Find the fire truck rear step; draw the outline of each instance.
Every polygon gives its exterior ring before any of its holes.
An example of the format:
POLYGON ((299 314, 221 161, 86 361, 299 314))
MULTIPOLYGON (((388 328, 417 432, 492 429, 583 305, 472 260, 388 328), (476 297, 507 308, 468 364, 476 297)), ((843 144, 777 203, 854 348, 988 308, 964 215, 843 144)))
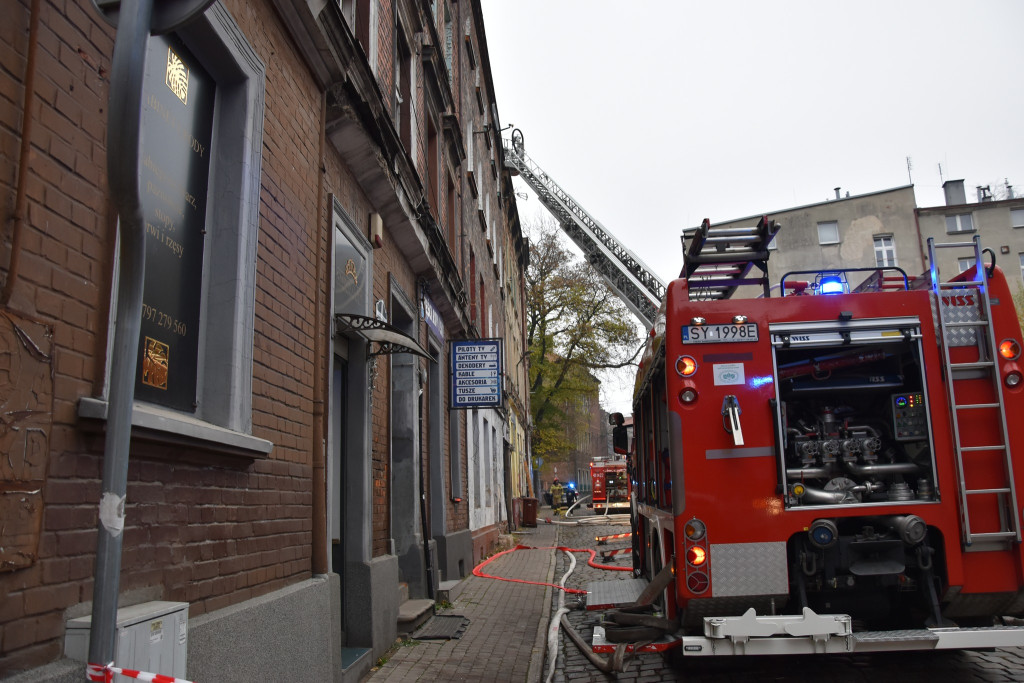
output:
POLYGON ((740 617, 705 617, 703 636, 683 636, 682 653, 686 656, 808 654, 845 654, 857 652, 871 652, 1006 647, 1024 645, 1024 626, 1002 626, 967 628, 952 627, 944 628, 853 632, 851 617, 841 614, 817 614, 806 608, 801 615, 755 615, 752 609, 740 617))

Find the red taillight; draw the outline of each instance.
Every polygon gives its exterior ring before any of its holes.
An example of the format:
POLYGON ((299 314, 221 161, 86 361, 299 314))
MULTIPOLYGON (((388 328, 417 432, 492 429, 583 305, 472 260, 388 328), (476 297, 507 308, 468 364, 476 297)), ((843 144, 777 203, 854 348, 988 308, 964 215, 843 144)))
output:
POLYGON ((691 566, 698 567, 703 565, 707 559, 707 554, 705 548, 695 545, 687 549, 686 554, 687 561, 691 566))

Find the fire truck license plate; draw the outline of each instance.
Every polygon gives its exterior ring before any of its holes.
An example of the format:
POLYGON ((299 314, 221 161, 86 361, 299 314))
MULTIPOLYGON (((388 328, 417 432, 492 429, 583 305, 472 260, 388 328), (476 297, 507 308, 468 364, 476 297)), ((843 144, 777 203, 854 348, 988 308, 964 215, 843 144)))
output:
POLYGON ((758 329, 756 323, 748 323, 744 324, 717 324, 698 326, 682 326, 682 344, 729 342, 752 342, 758 340, 758 329))

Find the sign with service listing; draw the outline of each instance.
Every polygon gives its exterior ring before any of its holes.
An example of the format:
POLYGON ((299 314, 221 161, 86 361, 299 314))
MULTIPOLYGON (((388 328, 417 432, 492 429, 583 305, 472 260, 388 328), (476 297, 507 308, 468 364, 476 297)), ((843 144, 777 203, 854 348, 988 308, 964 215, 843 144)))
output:
POLYGON ((454 341, 450 343, 450 408, 457 409, 480 408, 498 408, 503 406, 502 382, 503 352, 501 339, 478 339, 472 340, 454 341))

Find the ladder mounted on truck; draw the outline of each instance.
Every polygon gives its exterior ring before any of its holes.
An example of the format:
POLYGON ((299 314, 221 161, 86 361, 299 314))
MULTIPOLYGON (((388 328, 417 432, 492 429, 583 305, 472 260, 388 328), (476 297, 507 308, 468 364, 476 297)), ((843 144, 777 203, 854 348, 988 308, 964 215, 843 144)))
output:
POLYGON ((760 285, 766 298, 770 292, 767 264, 770 255, 769 246, 781 226, 763 215, 755 227, 713 227, 708 219, 704 220, 699 228, 688 229, 683 231, 684 253, 684 266, 681 275, 688 280, 690 300, 714 300, 730 298, 741 285, 760 285), (686 239, 690 239, 689 248, 684 247, 686 239), (755 268, 760 272, 752 273, 755 268))
POLYGON ((525 152, 522 134, 517 128, 512 134, 511 140, 503 140, 505 164, 522 177, 537 195, 541 202, 557 219, 562 229, 583 252, 587 260, 625 304, 629 310, 649 328, 653 326, 657 311, 665 295, 666 285, 631 251, 622 244, 541 169, 525 152))
POLYGON ((986 269, 983 265, 980 239, 976 234, 972 242, 936 243, 934 238, 927 239, 931 286, 938 307, 946 385, 950 403, 956 465, 958 470, 962 542, 967 551, 1003 550, 1009 542, 1022 540, 1003 395, 997 364, 997 349, 986 269), (957 278, 945 283, 940 277, 936 249, 957 249, 969 253, 974 262, 974 279, 957 278), (990 438, 988 443, 976 443, 965 432, 969 423, 982 420, 1000 425, 995 439, 990 438), (986 458, 1001 460, 1002 468, 999 480, 981 480, 982 464, 986 458), (966 361, 953 350, 958 347, 977 347, 977 357, 966 361), (972 511, 983 520, 972 518, 972 511))

